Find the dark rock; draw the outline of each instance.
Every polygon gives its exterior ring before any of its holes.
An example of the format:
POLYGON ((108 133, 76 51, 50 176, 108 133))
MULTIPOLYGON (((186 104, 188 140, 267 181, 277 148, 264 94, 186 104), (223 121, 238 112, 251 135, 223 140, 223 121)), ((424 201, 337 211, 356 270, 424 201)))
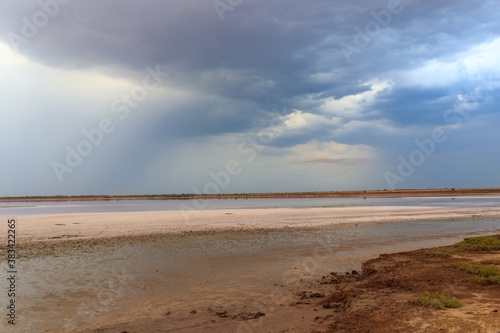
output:
POLYGON ((254 318, 258 318, 266 315, 264 314, 266 313, 258 312, 254 314, 254 318))
POLYGON ((366 268, 363 270, 363 274, 367 276, 374 274, 378 271, 377 270, 373 268, 366 268))
POLYGON ((247 319, 251 320, 252 319, 257 319, 263 316, 265 316, 265 314, 261 312, 257 312, 255 313, 249 313, 247 317, 247 319))
POLYGON ((220 318, 226 318, 230 316, 228 315, 227 311, 222 311, 224 312, 217 312, 214 314, 220 318))
POLYGON ((244 320, 248 320, 257 319, 263 316, 265 316, 265 314, 261 312, 258 312, 254 313, 241 313, 232 317, 233 319, 237 319, 239 316, 239 319, 244 320))
POLYGON ((336 309, 340 307, 342 305, 338 303, 333 304, 331 303, 327 303, 323 305, 323 308, 326 309, 336 309))

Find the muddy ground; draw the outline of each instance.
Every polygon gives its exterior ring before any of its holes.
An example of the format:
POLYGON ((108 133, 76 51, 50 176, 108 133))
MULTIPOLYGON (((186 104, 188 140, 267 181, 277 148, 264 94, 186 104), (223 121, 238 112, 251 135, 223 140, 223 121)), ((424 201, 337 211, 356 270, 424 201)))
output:
POLYGON ((456 253, 449 257, 434 255, 435 251, 419 250, 382 256, 364 263, 361 274, 338 275, 332 274, 317 282, 323 287, 311 289, 312 295, 325 294, 329 296, 321 299, 309 299, 310 305, 328 308, 329 312, 315 318, 315 322, 327 325, 326 329, 318 325, 316 331, 338 332, 500 332, 500 285, 483 285, 466 281, 471 273, 451 267, 450 264, 459 261, 464 261, 477 263, 487 260, 500 263, 500 251, 488 251, 456 253), (444 295, 457 298, 463 304, 462 308, 438 310, 423 307, 407 302, 423 291, 438 292, 444 295))
POLYGON ((126 323, 86 330, 86 332, 252 332, 433 332, 467 332, 500 333, 500 284, 483 285, 467 281, 471 273, 451 267, 452 262, 463 261, 478 264, 487 260, 494 266, 500 268, 500 251, 448 251, 451 247, 390 254, 385 254, 364 263, 360 272, 355 271, 340 273, 333 272, 312 281, 301 281, 300 285, 291 289, 282 286, 283 292, 270 296, 270 301, 259 309, 251 311, 222 306, 194 311, 178 316, 168 311, 161 317, 151 320, 147 318, 138 318, 126 323), (464 306, 458 308, 434 309, 410 303, 418 294, 425 291, 435 292, 458 299, 464 306), (167 329, 173 321, 184 322, 181 329, 167 329), (192 321, 193 326, 185 326, 186 321, 192 321))

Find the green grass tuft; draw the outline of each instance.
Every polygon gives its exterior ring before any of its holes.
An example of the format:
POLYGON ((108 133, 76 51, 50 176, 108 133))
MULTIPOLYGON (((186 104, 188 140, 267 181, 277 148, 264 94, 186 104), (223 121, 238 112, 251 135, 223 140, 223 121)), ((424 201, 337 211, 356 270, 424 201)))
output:
POLYGON ((465 238, 464 241, 458 243, 453 246, 458 250, 463 251, 489 251, 500 250, 500 235, 493 236, 465 238))
POLYGON ((454 268, 461 269, 473 274, 473 276, 466 279, 471 282, 478 283, 483 285, 492 284, 500 284, 500 269, 494 266, 478 265, 466 262, 456 262, 450 265, 454 268))
POLYGON ((426 291, 421 293, 414 299, 409 301, 410 303, 439 310, 447 308, 457 308, 462 307, 462 303, 455 298, 442 295, 438 292, 433 293, 426 291))

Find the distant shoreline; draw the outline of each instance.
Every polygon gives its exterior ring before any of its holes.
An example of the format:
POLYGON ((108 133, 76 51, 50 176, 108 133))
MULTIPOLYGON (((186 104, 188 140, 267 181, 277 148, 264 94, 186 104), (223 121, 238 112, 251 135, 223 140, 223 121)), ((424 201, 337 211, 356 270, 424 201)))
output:
POLYGON ((477 188, 475 189, 428 189, 382 190, 352 191, 305 192, 283 193, 253 193, 231 194, 205 194, 207 195, 185 194, 149 195, 96 195, 74 196, 35 196, 13 197, 4 197, 0 198, 0 202, 9 202, 64 201, 84 201, 129 200, 179 200, 202 199, 249 199, 294 198, 332 198, 355 197, 404 197, 409 196, 413 197, 426 196, 456 196, 477 195, 500 194, 500 188, 477 188))

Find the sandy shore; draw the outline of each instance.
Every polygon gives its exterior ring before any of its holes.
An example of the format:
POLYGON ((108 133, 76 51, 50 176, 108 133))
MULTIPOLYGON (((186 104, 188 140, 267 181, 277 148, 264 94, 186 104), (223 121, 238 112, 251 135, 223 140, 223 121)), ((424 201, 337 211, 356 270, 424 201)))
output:
MULTIPOLYGON (((348 321, 342 322, 346 311, 353 309, 338 301, 339 313, 317 302, 338 289, 331 287, 348 285, 341 279, 328 279, 329 283, 309 281, 335 270, 358 269, 356 262, 384 253, 447 244, 454 235, 498 230, 500 207, 363 206, 353 207, 255 209, 239 209, 91 214, 36 215, 16 217, 16 232, 23 292, 19 297, 20 328, 25 332, 135 332, 150 331, 189 332, 280 331, 301 332, 316 329, 323 331, 335 322, 351 325, 348 321)), ((403 303, 413 295, 405 290, 403 303)))
MULTIPOLYGON (((187 232, 268 229, 301 228, 311 228, 328 226, 347 223, 366 223, 422 220, 457 219, 476 217, 500 217, 500 207, 469 207, 465 208, 443 207, 373 206, 375 207, 350 207, 257 209, 180 211, 110 213, 43 215, 22 216, 16 217, 18 228, 17 242, 21 243, 75 239, 101 238, 123 236, 136 236, 156 234, 171 234, 187 232)), ((2 231, 3 238, 7 233, 2 231)))

